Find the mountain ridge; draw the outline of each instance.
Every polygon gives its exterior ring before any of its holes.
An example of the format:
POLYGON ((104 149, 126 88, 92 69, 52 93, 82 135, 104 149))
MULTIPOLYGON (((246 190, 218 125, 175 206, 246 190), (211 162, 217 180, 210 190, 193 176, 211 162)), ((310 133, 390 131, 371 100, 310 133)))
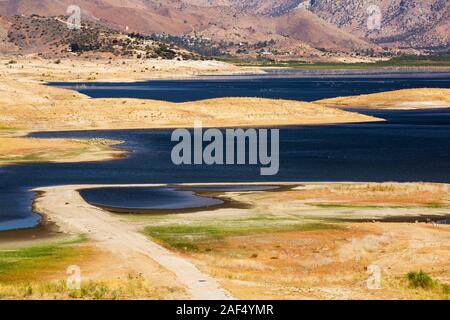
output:
POLYGON ((368 30, 367 25, 368 12, 366 7, 372 2, 365 0, 163 0, 0 0, 0 15, 4 16, 37 14, 44 16, 58 16, 67 14, 67 6, 75 4, 81 7, 82 18, 94 21, 122 31, 142 33, 146 35, 159 34, 166 34, 184 38, 181 42, 189 42, 191 38, 206 39, 224 55, 248 58, 287 59, 334 59, 344 56, 362 57, 373 56, 381 56, 387 52, 396 52, 417 53, 421 51, 448 50, 450 39, 450 2, 446 0, 424 0, 422 4, 416 4, 411 0, 377 0, 382 16, 380 30, 368 30), (419 10, 424 14, 425 20, 417 20, 419 10))

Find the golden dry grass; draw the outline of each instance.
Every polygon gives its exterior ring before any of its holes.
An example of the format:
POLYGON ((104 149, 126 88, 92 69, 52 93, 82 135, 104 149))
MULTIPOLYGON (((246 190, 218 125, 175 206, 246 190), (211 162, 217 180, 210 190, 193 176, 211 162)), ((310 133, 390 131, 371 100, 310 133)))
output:
POLYGON ((14 79, 27 79, 40 82, 61 81, 87 82, 92 81, 121 82, 128 82, 160 78, 182 78, 191 77, 199 75, 220 74, 230 74, 257 73, 261 72, 258 68, 252 68, 238 67, 224 62, 212 61, 180 61, 166 60, 104 59, 96 59, 88 56, 86 59, 76 58, 58 60, 49 60, 37 58, 30 58, 24 59, 16 58, 14 64, 10 64, 10 59, 0 60, 0 74, 2 78, 7 77, 14 79))
MULTIPOLYGON (((184 289, 171 281, 164 271, 156 272, 151 280, 143 277, 139 271, 139 265, 134 269, 123 265, 122 261, 110 253, 99 249, 91 243, 76 239, 74 240, 37 246, 18 248, 10 250, 0 250, 0 299, 174 299, 184 297, 184 289), (67 270, 70 265, 80 267, 81 289, 73 289, 67 286, 68 275, 67 270)), ((155 268, 149 264, 148 269, 155 268)))
POLYGON ((358 108, 381 109, 419 109, 442 108, 446 108, 450 107, 450 89, 424 88, 419 89, 409 89, 365 95, 346 97, 340 97, 316 101, 315 103, 327 106, 332 106, 346 108, 358 108))
POLYGON ((28 61, 22 60, 10 65, 6 61, 0 62, 0 107, 0 128, 17 128, 33 130, 74 130, 179 127, 192 127, 195 121, 203 121, 205 126, 223 127, 228 126, 244 126, 298 124, 314 124, 373 121, 377 119, 367 116, 328 108, 315 104, 292 101, 246 98, 228 98, 177 104, 161 101, 130 99, 92 99, 74 91, 46 86, 45 81, 135 81, 158 77, 167 78, 209 73, 248 73, 248 69, 233 66, 225 63, 208 61, 137 61, 125 60, 109 61, 101 60, 93 62, 78 60, 73 61, 63 60, 60 64, 37 59, 28 61))
POLYGON ((91 99, 81 94, 68 90, 44 86, 43 84, 26 81, 9 80, 0 80, 0 90, 7 92, 7 96, 1 95, 0 100, 0 126, 33 130, 84 130, 107 129, 147 128, 170 127, 194 127, 194 121, 203 121, 204 126, 224 127, 229 126, 264 126, 290 124, 317 124, 351 122, 368 122, 377 120, 376 118, 325 107, 314 104, 294 101, 248 98, 227 98, 176 104, 168 102, 148 100, 130 99, 91 99))
POLYGON ((359 184, 321 184, 311 185, 305 188, 299 188, 283 195, 282 201, 294 200, 309 201, 315 203, 348 205, 361 206, 367 205, 386 206, 449 206, 450 202, 448 195, 450 191, 450 186, 446 184, 416 183, 384 183, 380 184, 372 183, 363 183, 359 184))
POLYGON ((408 287, 404 277, 408 272, 416 270, 428 270, 435 277, 448 283, 447 261, 450 250, 450 233, 448 229, 431 229, 424 226, 393 224, 351 224, 337 230, 310 232, 292 232, 231 237, 211 243, 204 247, 203 253, 190 253, 202 269, 219 279, 224 287, 231 291, 237 297, 245 299, 448 299, 449 295, 439 291, 413 289, 408 287), (372 264, 381 268, 382 280, 380 290, 371 290, 367 288, 368 268, 372 264), (415 240, 418 244, 417 248, 410 244, 415 240))
POLYGON ((372 217, 380 219, 392 216, 408 218, 423 215, 435 215, 444 218, 450 214, 448 198, 449 186, 441 184, 408 184, 390 183, 380 184, 336 183, 332 184, 308 183, 289 190, 249 192, 226 192, 225 197, 251 205, 249 209, 223 209, 216 211, 155 217, 126 217, 132 222, 147 226, 143 232, 165 245, 194 259, 199 267, 219 280, 223 286, 238 298, 247 299, 448 299, 449 295, 441 290, 427 290, 409 287, 406 278, 407 272, 423 270, 444 284, 449 284, 448 261, 450 254, 450 230, 449 226, 424 223, 353 223, 341 219, 359 219, 370 221, 372 217), (368 269, 372 265, 379 266, 382 276, 382 290, 372 290, 367 287, 368 269), (322 207, 314 204, 333 204, 322 207))
POLYGON ((80 140, 58 139, 13 138, 0 138, 0 165, 16 163, 37 162, 70 162, 93 161, 97 161, 113 159, 119 157, 124 156, 125 152, 111 147, 119 142, 106 140, 80 140))

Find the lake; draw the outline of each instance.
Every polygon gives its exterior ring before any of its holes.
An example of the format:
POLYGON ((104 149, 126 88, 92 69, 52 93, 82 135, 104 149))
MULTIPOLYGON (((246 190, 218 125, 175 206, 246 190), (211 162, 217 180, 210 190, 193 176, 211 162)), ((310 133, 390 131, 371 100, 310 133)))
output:
POLYGON ((308 101, 344 96, 375 93, 394 90, 414 88, 450 88, 450 72, 431 73, 397 72, 390 72, 332 71, 325 72, 299 71, 272 71, 265 75, 219 76, 200 77, 193 80, 155 80, 132 83, 103 83, 99 82, 79 83, 50 83, 52 85, 76 90, 94 98, 136 98, 160 100, 175 102, 183 102, 222 97, 254 97, 308 101))
MULTIPOLYGON (((175 143, 171 142, 171 130, 131 130, 80 132, 54 132, 34 133, 33 137, 88 138, 106 138, 126 141, 121 147, 133 152, 127 158, 108 162, 65 164, 34 164, 0 167, 0 230, 34 227, 39 221, 39 216, 33 213, 31 207, 34 194, 27 191, 31 188, 54 185, 79 184, 121 184, 245 182, 307 181, 348 181, 381 182, 388 181, 411 182, 417 181, 450 183, 450 109, 400 111, 384 110, 365 110, 360 112, 387 119, 387 122, 314 126, 283 127, 280 132, 280 170, 278 175, 261 177, 259 173, 259 166, 208 166, 204 165, 190 166, 176 166, 171 162, 170 153, 175 143)), ((386 91, 393 88, 391 80, 378 80, 378 86, 368 80, 370 84, 360 78, 357 86, 364 90, 386 91)), ((323 98, 329 94, 325 87, 318 85, 315 92, 301 93, 305 95, 323 98)), ((450 87, 450 78, 439 75, 434 85, 441 87, 450 87)), ((431 86, 433 79, 419 81, 413 76, 408 84, 412 86, 427 83, 431 86)), ((193 80, 175 82, 181 91, 192 85, 193 80)), ((328 90, 330 84, 345 88, 352 86, 345 77, 344 84, 328 80, 328 90)), ((268 82, 279 81, 288 83, 293 78, 279 78, 269 77, 268 82)), ((286 99, 297 93, 290 88, 286 99)), ((235 80, 230 77, 228 86, 234 86, 235 80)), ((131 95, 133 93, 122 90, 121 94, 131 95)), ((408 80, 395 81, 404 85, 408 80)), ((239 89, 232 95, 239 95, 239 89)), ((296 88, 302 92, 304 88, 296 88)))

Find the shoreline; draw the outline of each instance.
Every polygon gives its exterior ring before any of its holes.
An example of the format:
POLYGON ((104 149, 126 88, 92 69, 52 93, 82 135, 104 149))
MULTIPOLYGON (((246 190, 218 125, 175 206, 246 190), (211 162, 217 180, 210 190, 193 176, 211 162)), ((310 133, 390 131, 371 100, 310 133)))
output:
POLYGON ((151 81, 162 81, 205 80, 213 78, 222 79, 226 79, 230 77, 247 77, 264 78, 274 76, 284 76, 288 77, 293 74, 300 77, 331 75, 341 76, 364 75, 382 75, 386 73, 395 74, 450 74, 450 66, 446 67, 434 67, 430 68, 426 67, 408 68, 409 67, 389 68, 384 67, 369 69, 315 69, 288 67, 257 67, 237 66, 243 70, 227 72, 215 72, 209 73, 169 75, 151 76, 147 78, 128 78, 123 79, 111 78, 112 79, 104 78, 93 80, 86 79, 86 80, 79 79, 62 81, 44 81, 42 84, 59 87, 53 83, 67 83, 80 85, 84 83, 92 84, 95 83, 109 83, 113 84, 124 83, 143 83, 151 81), (275 73, 277 71, 291 71, 289 72, 275 73))
MULTIPOLYGON (((28 190, 28 191, 37 193, 32 202, 32 211, 41 217, 41 221, 35 226, 9 230, 0 231, 0 236, 5 235, 12 239, 20 241, 27 240, 19 235, 23 234, 26 235, 39 231, 40 234, 49 235, 64 232, 64 222, 59 220, 55 221, 40 211, 36 205, 41 197, 45 196, 45 190, 57 190, 61 188, 71 188, 78 193, 82 190, 90 189, 117 188, 161 188, 168 187, 183 191, 185 187, 196 195, 222 200, 222 204, 211 206, 180 209, 140 209, 118 208, 111 207, 89 203, 80 195, 81 199, 87 204, 91 206, 118 216, 135 215, 180 215, 192 213, 197 213, 205 211, 214 211, 227 208, 232 209, 248 209, 248 204, 226 197, 226 193, 231 192, 283 192, 303 186, 311 187, 324 185, 331 186, 338 186, 342 185, 355 186, 369 185, 380 186, 385 184, 404 185, 423 185, 448 186, 450 189, 450 184, 445 183, 423 182, 354 182, 350 181, 334 182, 306 182, 241 182, 237 183, 223 182, 197 183, 171 183, 149 184, 93 184, 71 185, 43 186, 28 190), (234 186, 251 187, 266 186, 275 187, 275 189, 268 190, 234 191, 195 190, 195 187, 222 187, 234 186)), ((434 223, 450 219, 450 213, 447 215, 427 215, 405 216, 390 216, 380 219, 342 219, 341 222, 356 223, 378 222, 385 223, 434 223)))
MULTIPOLYGON (((52 191, 67 188, 78 193, 78 195, 80 190, 101 188, 151 188, 172 187, 181 191, 185 188, 194 188, 193 193, 201 196, 215 194, 221 194, 219 199, 225 203, 210 207, 203 207, 183 209, 172 209, 164 210, 154 209, 142 210, 110 208, 89 203, 80 195, 82 202, 98 209, 118 216, 130 214, 157 215, 164 215, 197 213, 205 211, 214 211, 226 208, 235 209, 243 209, 248 208, 247 204, 223 196, 228 192, 249 192, 247 191, 213 191, 195 190, 195 187, 202 187, 255 186, 273 186, 277 189, 269 190, 264 190, 264 192, 281 192, 293 189, 303 186, 341 186, 339 185, 357 186, 368 185, 381 186, 385 184, 405 185, 425 185, 446 186, 450 189, 450 184, 443 183, 393 182, 376 183, 376 182, 344 182, 254 182, 224 183, 189 183, 159 184, 100 184, 49 186, 36 188, 28 191, 38 194, 34 197, 32 204, 32 210, 41 217, 43 225, 40 223, 34 227, 5 231, 0 231, 0 234, 5 233, 19 233, 32 230, 40 229, 50 231, 65 232, 66 227, 65 222, 58 219, 54 220, 41 211, 37 205, 40 198, 45 196, 47 189, 52 191), (48 230, 47 226, 52 226, 48 230), (128 212, 120 212, 123 210, 128 212), (169 211, 174 213, 166 213, 169 211)), ((388 216, 381 219, 343 219, 342 222, 353 223, 379 222, 384 223, 414 223, 418 221, 422 223, 430 222, 434 223, 442 220, 446 220, 450 218, 450 213, 445 215, 388 216)))
MULTIPOLYGON (((179 215, 191 213, 200 213, 206 211, 210 212, 225 209, 248 209, 252 207, 249 204, 235 200, 225 195, 230 192, 233 193, 257 192, 261 191, 268 192, 279 192, 288 191, 297 187, 315 185, 333 185, 331 184, 341 185, 345 184, 350 185, 366 184, 379 185, 383 183, 365 182, 360 182, 356 183, 352 182, 323 182, 325 183, 317 182, 278 182, 272 183, 268 182, 264 183, 233 183, 215 184, 208 183, 178 184, 166 184, 161 187, 167 187, 172 188, 176 191, 190 191, 196 196, 220 200, 224 203, 210 206, 202 206, 191 208, 169 209, 155 209, 116 207, 93 203, 82 197, 85 202, 93 206, 101 209, 113 214, 122 215, 146 215, 150 216, 163 215, 179 215), (229 185, 238 189, 228 191, 195 189, 205 187, 219 187, 221 186, 228 187, 229 185), (262 186, 274 187, 274 189, 266 190, 239 190, 239 187, 250 187, 253 186, 257 187, 262 186)), ((391 223, 438 223, 445 220, 450 219, 450 211, 447 215, 428 215, 406 216, 389 216, 376 219, 350 219, 337 219, 341 222, 352 223, 368 223, 372 222, 391 223)), ((147 185, 104 185, 100 187, 86 188, 81 188, 76 191, 78 192, 91 189, 120 188, 160 188, 161 186, 147 185)), ((403 183, 395 182, 400 185, 403 183)), ((443 183, 441 185, 449 185, 443 183)))

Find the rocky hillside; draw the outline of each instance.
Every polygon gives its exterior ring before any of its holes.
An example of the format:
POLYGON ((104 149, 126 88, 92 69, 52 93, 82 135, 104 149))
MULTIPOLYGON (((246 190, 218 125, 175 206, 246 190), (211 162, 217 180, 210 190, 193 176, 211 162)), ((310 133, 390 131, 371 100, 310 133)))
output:
MULTIPOLYGON (((323 20, 310 12, 293 12, 283 9, 287 14, 267 14, 275 3, 284 8, 284 0, 277 0, 263 8, 258 6, 258 0, 251 3, 242 0, 239 7, 239 1, 220 1, 217 5, 215 1, 191 0, 171 0, 167 1, 151 0, 98 0, 94 2, 89 0, 77 0, 82 12, 82 19, 95 21, 119 30, 144 34, 169 35, 180 37, 178 43, 188 43, 188 49, 192 42, 199 43, 207 43, 223 55, 228 55, 255 58, 259 57, 285 59, 299 58, 320 59, 330 59, 334 56, 362 55, 379 50, 377 46, 350 34, 323 20)), ((0 14, 7 16, 22 14, 26 15, 37 14, 43 16, 60 16, 66 14, 68 6, 72 4, 73 0, 0 0, 0 14)))
POLYGON ((396 48, 409 48, 439 50, 448 50, 450 43, 450 1, 445 0, 320 0, 184 0, 188 2, 203 6, 228 6, 242 11, 265 16, 278 17, 292 14, 302 8, 306 9, 326 21, 355 36, 385 47, 396 48), (381 28, 377 30, 370 30, 367 26, 369 16, 371 13, 367 11, 371 5, 378 5, 381 15, 381 28))
POLYGON ((0 18, 0 53, 7 54, 19 54, 23 55, 38 54, 44 57, 64 57, 72 55, 93 54, 105 57, 112 57, 116 56, 144 58, 183 59, 200 59, 199 55, 151 39, 145 38, 138 34, 121 32, 109 28, 102 24, 90 21, 84 21, 80 30, 69 29, 67 23, 67 17, 43 17, 36 15, 30 16, 16 16, 9 18, 0 18))
POLYGON ((357 36, 381 45, 395 48, 402 47, 426 49, 448 50, 450 45, 450 0, 379 0, 375 1, 361 0, 310 0, 310 10, 325 20, 357 36), (370 4, 375 4, 379 6, 382 18, 380 30, 367 30, 367 9, 370 4))
MULTIPOLYGON (((78 0, 75 2, 81 7, 83 20, 90 20, 117 30, 152 35, 159 39, 168 39, 189 49, 194 49, 214 55, 229 55, 243 57, 261 57, 271 59, 304 59, 330 60, 351 57, 355 59, 367 56, 380 56, 387 50, 396 52, 400 49, 404 52, 418 52, 410 49, 431 50, 448 50, 450 33, 450 1, 445 0, 254 0, 78 0), (369 16, 368 7, 374 4, 379 6, 382 19, 380 29, 369 30, 367 24, 369 16)), ((67 8, 74 0, 0 0, 0 14, 9 17, 16 14, 50 16, 61 16, 67 14, 67 8)))

